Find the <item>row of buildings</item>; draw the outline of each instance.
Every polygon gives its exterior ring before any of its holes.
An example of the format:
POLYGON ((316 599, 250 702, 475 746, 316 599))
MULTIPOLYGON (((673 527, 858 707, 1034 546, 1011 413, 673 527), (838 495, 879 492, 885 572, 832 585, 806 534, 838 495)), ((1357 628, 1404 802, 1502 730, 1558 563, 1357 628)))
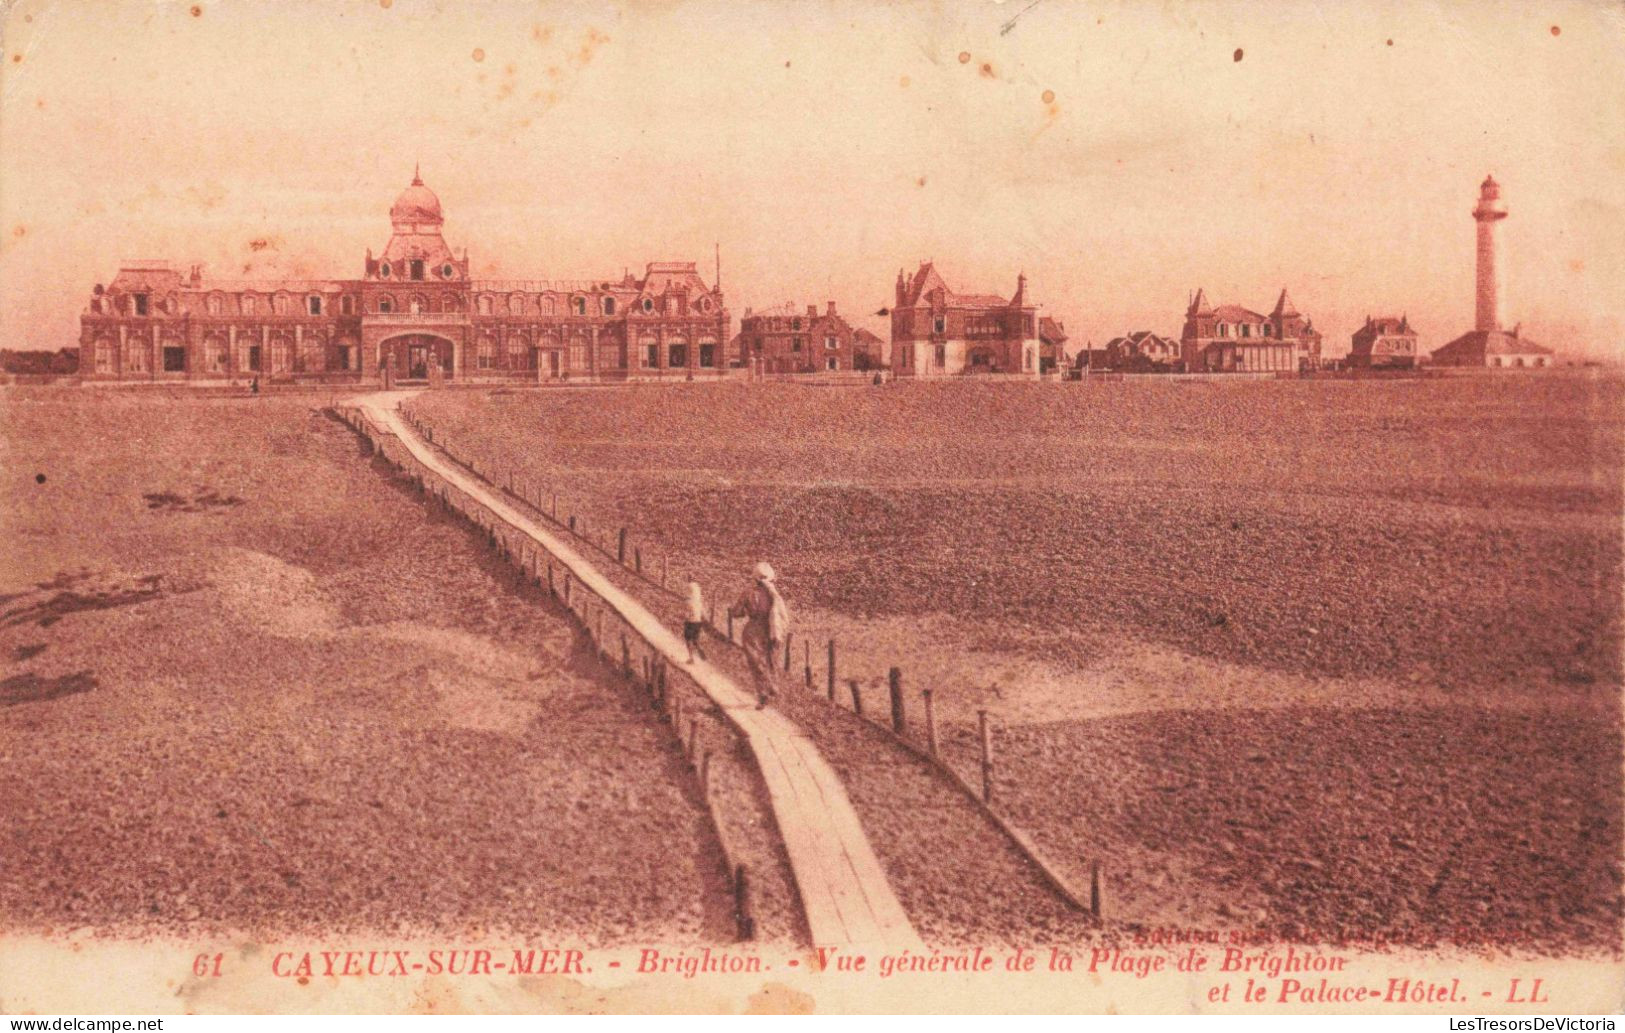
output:
MULTIPOLYGON (((916 378, 993 374, 1035 377, 1069 367, 1158 371, 1287 373, 1321 367, 1321 336, 1283 290, 1268 315, 1234 304, 1211 305, 1202 289, 1191 297, 1178 341, 1143 331, 1070 354, 1064 324, 1041 313, 1021 274, 1011 295, 956 293, 930 261, 897 276, 892 304, 878 313, 891 319, 890 341, 848 322, 835 305, 746 310, 734 335, 718 275, 707 285, 694 262, 651 262, 640 275, 580 281, 479 279, 473 276, 468 255, 446 245, 441 203, 417 173, 389 210, 392 233, 381 255, 367 251, 358 279, 209 280, 195 264, 185 275, 165 262, 126 262, 109 284, 96 286, 80 322, 79 375, 90 380, 413 382, 653 378, 887 370, 894 376, 916 378)), ((1495 226, 1507 214, 1493 179, 1485 179, 1474 218, 1478 223, 1477 326, 1432 354, 1435 364, 1503 366, 1550 365, 1551 352, 1501 328, 1495 260, 1495 226)), ((1351 365, 1414 366, 1419 360, 1416 335, 1405 318, 1369 317, 1354 338, 1351 365)))

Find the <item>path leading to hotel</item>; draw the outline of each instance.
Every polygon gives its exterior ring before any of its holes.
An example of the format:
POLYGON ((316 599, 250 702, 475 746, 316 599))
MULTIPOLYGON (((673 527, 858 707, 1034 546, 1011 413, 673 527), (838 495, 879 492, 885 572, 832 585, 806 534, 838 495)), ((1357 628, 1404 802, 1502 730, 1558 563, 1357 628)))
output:
POLYGON ((475 499, 515 529, 533 538, 672 664, 682 666, 747 739, 757 759, 788 856, 814 945, 896 950, 922 945, 885 875, 838 776, 799 727, 774 708, 757 710, 755 696, 708 662, 686 663, 687 651, 680 639, 634 597, 621 590, 575 549, 511 503, 501 491, 446 458, 417 434, 395 409, 412 391, 370 393, 353 399, 378 426, 394 434, 419 462, 475 499))

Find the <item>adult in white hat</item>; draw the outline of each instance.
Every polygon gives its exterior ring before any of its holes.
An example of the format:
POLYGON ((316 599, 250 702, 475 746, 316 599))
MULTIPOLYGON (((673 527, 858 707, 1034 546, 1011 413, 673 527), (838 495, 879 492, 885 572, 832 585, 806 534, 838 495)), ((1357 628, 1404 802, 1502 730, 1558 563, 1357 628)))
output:
POLYGON ((776 586, 776 575, 769 563, 761 562, 755 566, 753 581, 730 610, 732 616, 745 618, 742 641, 748 663, 756 682, 760 709, 777 692, 779 664, 788 631, 789 611, 776 586))

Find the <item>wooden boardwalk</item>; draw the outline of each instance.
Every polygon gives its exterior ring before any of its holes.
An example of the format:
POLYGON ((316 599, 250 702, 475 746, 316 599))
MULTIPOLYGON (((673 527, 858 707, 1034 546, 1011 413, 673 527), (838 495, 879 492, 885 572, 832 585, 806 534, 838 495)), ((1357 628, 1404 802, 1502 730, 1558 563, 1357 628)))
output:
POLYGON ((922 944, 890 885, 839 778, 801 729, 774 708, 757 709, 755 696, 706 661, 686 664, 687 652, 680 638, 632 596, 616 586, 567 542, 519 509, 499 490, 449 460, 421 439, 394 408, 412 392, 379 392, 355 398, 377 426, 394 434, 419 462, 478 501, 518 531, 529 536, 569 570, 580 583, 620 615, 648 645, 688 673, 745 736, 757 760, 786 850, 814 945, 888 950, 919 949, 922 944))

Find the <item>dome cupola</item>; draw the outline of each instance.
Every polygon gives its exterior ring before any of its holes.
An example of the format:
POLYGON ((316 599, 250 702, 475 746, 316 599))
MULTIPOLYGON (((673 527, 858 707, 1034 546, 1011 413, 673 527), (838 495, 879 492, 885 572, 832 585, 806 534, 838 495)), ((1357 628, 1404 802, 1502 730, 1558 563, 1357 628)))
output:
POLYGON ((441 226, 444 220, 439 199, 435 193, 424 185, 419 172, 415 168, 413 182, 399 196, 390 209, 390 219, 397 227, 419 225, 441 226))

